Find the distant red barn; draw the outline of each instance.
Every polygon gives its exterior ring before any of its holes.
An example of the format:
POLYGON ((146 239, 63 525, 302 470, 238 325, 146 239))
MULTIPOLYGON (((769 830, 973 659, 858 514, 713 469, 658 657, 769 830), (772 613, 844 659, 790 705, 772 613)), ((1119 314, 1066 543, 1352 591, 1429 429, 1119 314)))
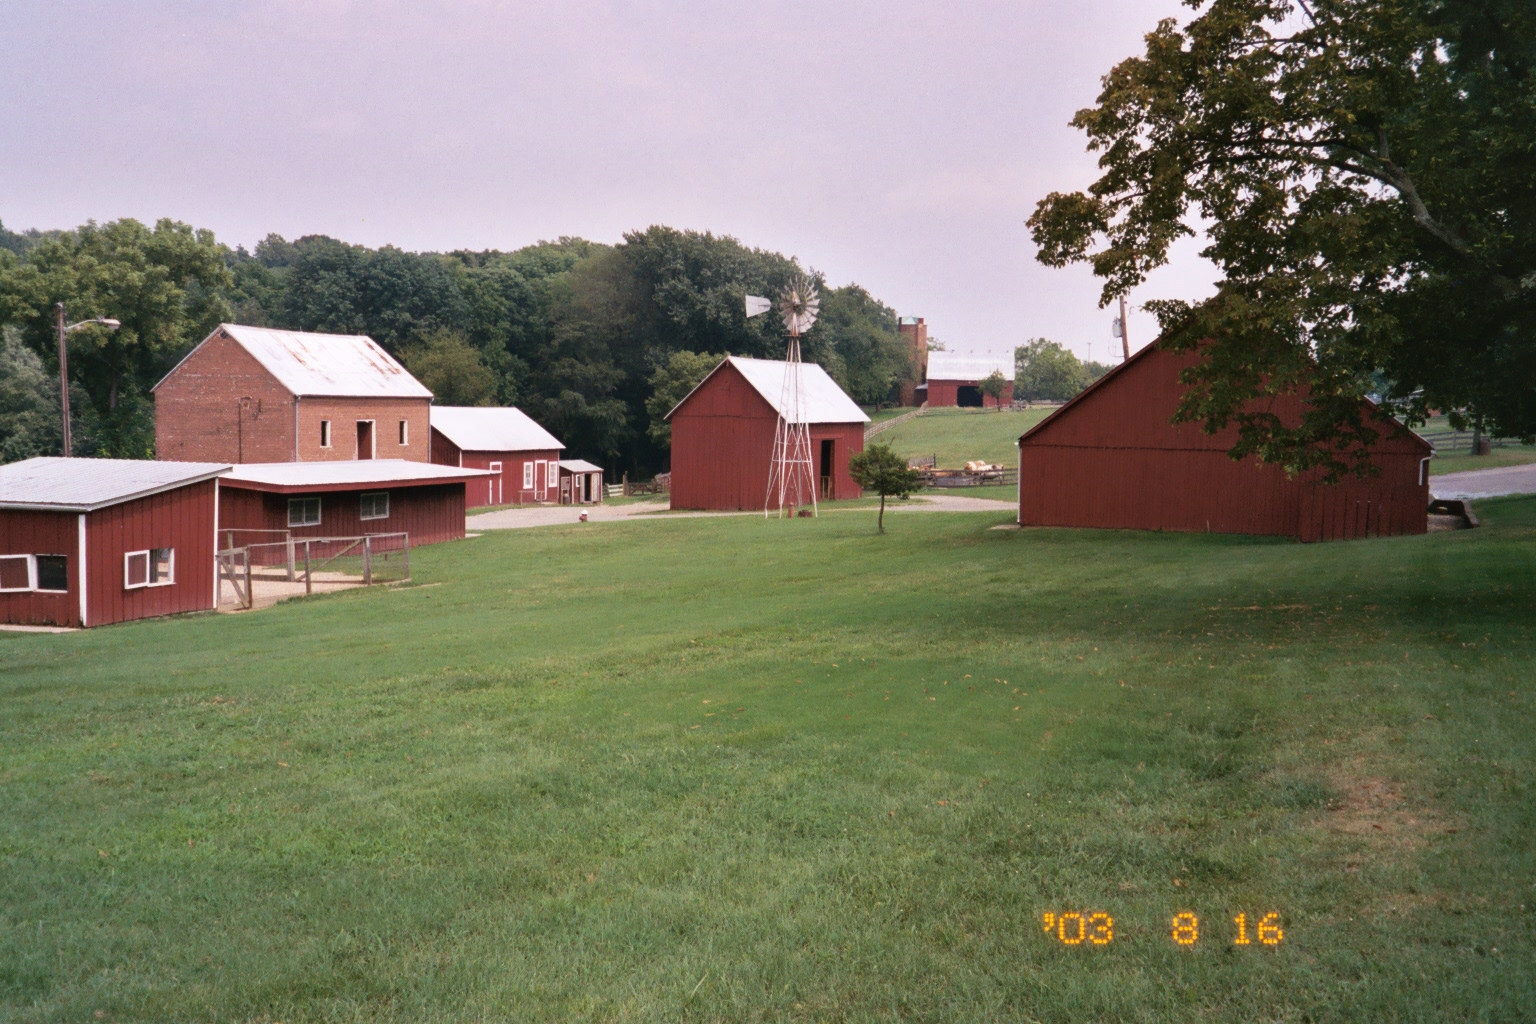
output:
POLYGON ((931 407, 994 407, 1011 402, 1015 371, 1011 356, 1003 358, 969 356, 941 351, 928 353, 926 402, 931 407), (1007 383, 1000 400, 991 399, 981 392, 979 383, 995 372, 1000 373, 1007 383))
MULTIPOLYGON (((1177 376, 1199 359, 1197 353, 1169 351, 1154 343, 1131 357, 1022 436, 1019 442, 1019 523, 1029 525, 1193 531, 1289 536, 1308 541, 1424 533, 1427 526, 1429 444, 1363 400, 1360 413, 1381 433, 1371 455, 1380 475, 1326 485, 1313 472, 1290 478, 1281 468, 1249 458, 1234 462, 1226 453, 1238 439, 1235 426, 1211 436, 1197 423, 1170 423, 1183 389, 1177 376)), ((1298 422, 1303 410, 1300 397, 1273 398, 1269 408, 1287 422, 1298 422)))
POLYGON ((218 524, 225 547, 262 542, 258 531, 288 532, 293 539, 361 536, 367 534, 408 533, 412 547, 465 537, 465 484, 484 481, 484 471, 397 460, 365 460, 348 462, 243 464, 234 468, 224 480, 218 524), (226 535, 232 530, 236 535, 231 545, 226 535))
POLYGON ((531 418, 515 407, 467 407, 433 406, 431 410, 431 461, 436 464, 484 470, 490 474, 468 485, 466 499, 468 507, 555 500, 559 486, 559 458, 564 445, 531 418))
MULTIPOLYGON (((782 361, 728 357, 667 415, 671 425, 671 508, 730 510, 761 509, 765 506, 771 457, 786 364, 782 361)), ((818 500, 854 498, 863 493, 849 474, 848 459, 862 448, 867 417, 818 364, 808 363, 802 365, 802 402, 804 422, 809 423, 818 500)))
POLYGON ((0 467, 0 623, 76 627, 95 626, 175 613, 216 608, 214 529, 220 492, 217 476, 230 468, 224 464, 69 458, 37 458, 0 467))

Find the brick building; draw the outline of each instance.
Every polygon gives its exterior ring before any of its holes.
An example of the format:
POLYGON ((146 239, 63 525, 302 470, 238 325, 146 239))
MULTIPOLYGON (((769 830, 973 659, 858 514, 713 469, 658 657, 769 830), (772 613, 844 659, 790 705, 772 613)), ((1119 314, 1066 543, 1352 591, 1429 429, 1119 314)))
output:
POLYGON ((158 459, 242 463, 395 459, 425 463, 430 461, 430 392, 372 339, 361 335, 335 335, 221 324, 153 388, 156 411, 156 455, 158 459))
POLYGON ((899 331, 908 345, 908 353, 913 372, 910 379, 901 384, 900 405, 905 406, 920 406, 926 399, 926 385, 929 356, 927 330, 923 317, 901 317, 899 321, 899 331))

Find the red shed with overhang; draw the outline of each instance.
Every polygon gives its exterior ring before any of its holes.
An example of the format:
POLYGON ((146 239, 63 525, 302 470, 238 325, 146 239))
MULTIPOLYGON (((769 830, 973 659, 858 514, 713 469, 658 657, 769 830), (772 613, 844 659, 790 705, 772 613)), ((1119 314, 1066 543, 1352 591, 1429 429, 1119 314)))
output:
MULTIPOLYGON (((1168 350, 1155 342, 1101 378, 1019 439, 1019 524, 1290 536, 1309 541, 1424 533, 1427 527, 1428 461, 1434 451, 1428 443, 1363 399, 1360 418, 1379 434, 1370 454, 1377 475, 1328 484, 1316 470, 1291 477, 1280 467, 1248 457, 1235 462, 1227 453, 1237 441, 1236 426, 1209 435, 1200 423, 1171 423, 1184 389, 1178 375, 1199 360, 1198 352, 1168 350)), ((1288 395, 1268 399, 1262 407, 1287 423, 1298 423, 1305 410, 1304 396, 1288 395)))
POLYGON ((563 443, 516 407, 467 407, 433 406, 431 410, 431 461, 441 465, 485 470, 488 475, 467 487, 466 501, 469 508, 508 503, 555 501, 560 483, 558 466, 563 443))
POLYGON ((0 466, 0 623, 81 628, 217 607, 214 528, 220 493, 218 476, 231 468, 225 464, 51 457, 0 466))
POLYGON ((407 533, 412 547, 465 537, 465 484, 482 481, 487 474, 479 470, 397 460, 362 460, 346 462, 294 462, 239 465, 224 480, 218 526, 225 547, 273 541, 280 534, 294 540, 407 533))
MULTIPOLYGON (((765 508, 770 466, 787 364, 783 361, 728 357, 667 415, 671 425, 671 508, 738 510, 765 508)), ((849 473, 848 459, 863 448, 864 431, 869 419, 818 364, 804 363, 801 367, 801 414, 793 421, 809 424, 818 501, 855 498, 863 493, 849 473)))

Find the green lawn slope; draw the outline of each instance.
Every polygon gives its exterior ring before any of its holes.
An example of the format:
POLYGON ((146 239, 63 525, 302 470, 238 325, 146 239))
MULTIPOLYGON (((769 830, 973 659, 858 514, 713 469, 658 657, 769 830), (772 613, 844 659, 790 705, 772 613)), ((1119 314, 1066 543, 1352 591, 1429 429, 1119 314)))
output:
POLYGON ((870 511, 804 520, 680 519, 501 532, 412 552, 413 585, 293 601, 258 614, 178 618, 64 635, 0 635, 0 1021, 1523 1021, 1536 1014, 1536 684, 1535 500, 1481 502, 1484 530, 1313 546, 1234 537, 997 528, 1009 515, 894 513, 879 537, 870 511), (1173 915, 1198 915, 1198 941, 1174 942, 1173 915), (1258 921, 1273 913, 1280 941, 1259 942, 1258 921))

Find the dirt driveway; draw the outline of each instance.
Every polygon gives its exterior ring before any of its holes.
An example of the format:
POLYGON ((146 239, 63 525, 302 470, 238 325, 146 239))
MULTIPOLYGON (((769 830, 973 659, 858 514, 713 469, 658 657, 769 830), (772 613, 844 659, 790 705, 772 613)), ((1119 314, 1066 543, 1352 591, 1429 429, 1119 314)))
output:
POLYGON ((1536 493, 1536 464, 1450 473, 1430 478, 1430 489, 1433 496, 1439 499, 1465 499, 1536 493))

